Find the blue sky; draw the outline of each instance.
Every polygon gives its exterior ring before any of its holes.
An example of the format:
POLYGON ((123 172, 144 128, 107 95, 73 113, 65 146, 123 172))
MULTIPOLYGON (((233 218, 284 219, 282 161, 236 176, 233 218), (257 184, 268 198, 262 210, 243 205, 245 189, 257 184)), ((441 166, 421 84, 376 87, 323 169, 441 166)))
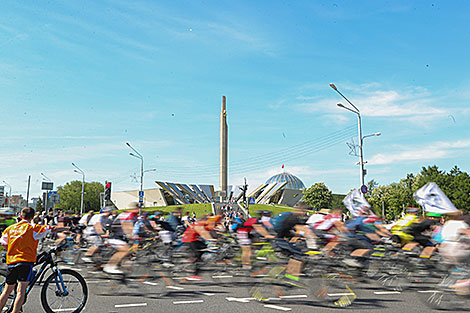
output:
POLYGON ((435 164, 446 171, 455 165, 470 172, 470 62, 468 58, 470 47, 470 2, 464 1, 114 1, 1 1, 0 6, 0 115, 3 148, 0 152, 0 176, 13 187, 13 193, 26 193, 28 175, 32 176, 32 196, 40 193, 41 171, 59 185, 81 177, 73 172, 72 161, 85 171, 87 181, 112 181, 114 190, 138 189, 138 183, 131 176, 139 172, 139 161, 129 156, 125 142, 129 142, 145 157, 145 167, 158 169, 145 175, 145 188, 155 187, 154 180, 218 184, 218 134, 220 105, 223 94, 227 97, 229 132, 229 184, 240 184, 245 176, 252 188, 281 170, 282 165, 309 185, 321 181, 335 192, 345 192, 359 185, 357 158, 350 156, 346 142, 357 136, 355 115, 335 105, 343 100, 327 85, 332 82, 362 111, 364 135, 380 131, 382 136, 365 139, 366 180, 374 179, 381 184, 395 182, 410 172, 418 173, 422 166, 435 164))

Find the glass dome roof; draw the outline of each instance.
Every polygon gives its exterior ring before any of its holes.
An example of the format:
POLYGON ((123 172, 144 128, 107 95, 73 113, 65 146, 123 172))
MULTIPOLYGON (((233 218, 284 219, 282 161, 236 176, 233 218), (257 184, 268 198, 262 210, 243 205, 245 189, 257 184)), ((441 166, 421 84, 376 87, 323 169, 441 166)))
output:
POLYGON ((297 177, 289 173, 285 172, 273 176, 266 181, 266 184, 274 183, 287 182, 289 183, 282 189, 287 189, 300 190, 305 189, 305 186, 301 180, 297 177))

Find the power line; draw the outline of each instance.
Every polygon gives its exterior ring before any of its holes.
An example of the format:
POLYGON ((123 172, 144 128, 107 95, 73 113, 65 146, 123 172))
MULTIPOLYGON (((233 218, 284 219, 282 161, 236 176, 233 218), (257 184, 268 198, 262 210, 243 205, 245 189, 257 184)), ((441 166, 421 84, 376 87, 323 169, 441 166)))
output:
MULTIPOLYGON (((351 131, 333 135, 326 138, 314 145, 304 147, 301 149, 294 150, 289 153, 281 155, 276 154, 274 157, 267 157, 258 161, 247 162, 244 166, 239 166, 230 171, 230 174, 237 174, 268 167, 283 162, 291 161, 306 156, 304 155, 315 153, 326 149, 343 142, 356 133, 351 131)), ((159 172, 166 174, 180 176, 196 175, 206 177, 211 177, 218 176, 217 171, 207 171, 201 172, 201 170, 169 171, 163 169, 159 172)))
MULTIPOLYGON (((299 154, 303 155, 314 152, 317 147, 321 147, 326 144, 332 141, 336 142, 338 140, 342 141, 349 138, 357 133, 356 126, 354 125, 319 138, 315 139, 280 150, 274 152, 247 158, 229 163, 230 169, 237 170, 242 170, 245 168, 255 166, 259 166, 268 162, 277 162, 288 161, 292 155, 296 156, 299 154)), ((209 171, 217 171, 219 165, 214 165, 210 166, 177 167, 167 167, 163 168, 158 172, 170 174, 197 174, 195 173, 205 174, 209 171)))

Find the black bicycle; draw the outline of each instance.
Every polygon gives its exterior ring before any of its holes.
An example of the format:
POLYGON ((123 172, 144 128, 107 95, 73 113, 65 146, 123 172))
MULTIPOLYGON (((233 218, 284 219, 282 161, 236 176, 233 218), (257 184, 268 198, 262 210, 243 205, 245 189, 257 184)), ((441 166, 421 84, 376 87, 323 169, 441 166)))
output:
MULTIPOLYGON (((66 312, 78 313, 84 309, 88 298, 88 288, 84 278, 76 271, 69 269, 60 269, 57 263, 54 259, 53 255, 59 256, 61 252, 67 247, 63 244, 52 248, 39 254, 34 267, 39 267, 39 269, 33 268, 33 277, 28 286, 24 303, 26 303, 27 297, 35 285, 42 285, 41 294, 41 302, 42 306, 47 313, 66 312), (51 272, 49 276, 44 279, 47 272, 51 272)), ((16 297, 16 291, 10 295, 10 296, 4 308, 3 312, 12 312, 14 301, 16 297)), ((1 281, 0 288, 0 293, 5 286, 6 270, 0 270, 0 277, 1 281)))

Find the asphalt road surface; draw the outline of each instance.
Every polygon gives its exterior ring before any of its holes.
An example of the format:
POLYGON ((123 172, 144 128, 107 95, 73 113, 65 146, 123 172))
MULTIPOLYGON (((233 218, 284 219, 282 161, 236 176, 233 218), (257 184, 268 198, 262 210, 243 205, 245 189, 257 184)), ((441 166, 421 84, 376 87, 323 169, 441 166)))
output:
MULTIPOLYGON (((168 294, 161 296, 155 296, 150 285, 146 294, 141 294, 135 289, 123 287, 117 293, 106 296, 96 296, 97 284, 105 284, 107 281, 99 281, 88 278, 89 298, 84 312, 101 313, 124 312, 136 312, 140 313, 155 312, 173 312, 196 313, 223 312, 235 313, 246 312, 264 312, 268 313, 283 312, 338 312, 339 308, 330 308, 317 301, 305 291, 301 289, 282 299, 274 300, 269 303, 262 303, 250 298, 247 286, 237 283, 232 286, 225 286, 206 280, 172 286, 168 294)), ((349 312, 388 312, 392 313, 403 312, 431 312, 429 308, 419 300, 417 291, 405 291, 401 292, 387 290, 371 284, 356 286, 358 297, 351 306, 345 309, 349 312)), ((36 286, 30 295, 24 309, 25 313, 35 313, 44 312, 40 303, 40 286, 36 286)))

